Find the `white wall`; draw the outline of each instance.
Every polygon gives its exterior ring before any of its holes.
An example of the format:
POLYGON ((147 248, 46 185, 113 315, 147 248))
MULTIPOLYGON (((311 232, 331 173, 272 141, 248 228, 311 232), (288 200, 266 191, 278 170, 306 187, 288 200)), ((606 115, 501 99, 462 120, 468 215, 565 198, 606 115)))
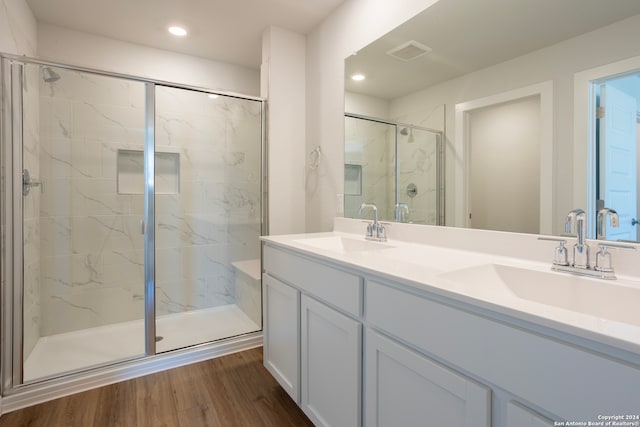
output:
POLYGON ((353 52, 360 49, 437 1, 433 0, 348 0, 335 11, 317 28, 307 36, 307 89, 306 114, 307 118, 306 137, 307 153, 320 144, 323 154, 322 162, 309 179, 314 185, 307 185, 306 202, 306 228, 309 232, 331 230, 337 209, 337 195, 343 192, 344 130, 344 59, 353 52))
POLYGON ((531 233, 538 234, 540 230, 540 161, 540 96, 533 96, 506 103, 473 110, 469 114, 469 155, 470 159, 469 194, 469 210, 472 214, 470 221, 471 227, 490 230, 531 233))
POLYGON ((38 23, 38 57, 46 60, 109 71, 146 77, 211 89, 255 96, 259 96, 260 79, 259 70, 144 46, 120 41, 91 34, 67 29, 43 23, 38 23))
POLYGON ((390 115, 390 105, 389 101, 371 96, 350 92, 345 92, 345 99, 344 112, 349 113, 387 120, 391 120, 390 115))
POLYGON ((20 55, 35 56, 36 52, 37 33, 36 28, 36 21, 30 9, 25 0, 0 0, 0 52, 20 55))
POLYGON ((262 96, 268 99, 267 125, 269 154, 268 165, 269 194, 268 198, 269 214, 269 234, 301 233, 305 231, 305 202, 304 204, 306 163, 305 152, 305 61, 306 40, 304 36, 278 27, 270 27, 263 33, 262 84, 262 96))

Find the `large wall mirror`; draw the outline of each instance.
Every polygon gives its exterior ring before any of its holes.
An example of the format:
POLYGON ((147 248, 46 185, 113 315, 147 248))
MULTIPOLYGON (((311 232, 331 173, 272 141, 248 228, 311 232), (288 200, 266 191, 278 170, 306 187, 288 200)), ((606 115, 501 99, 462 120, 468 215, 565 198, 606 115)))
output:
POLYGON ((345 59, 345 217, 357 217, 360 202, 377 203, 381 217, 387 220, 539 234, 565 234, 565 219, 570 209, 583 208, 588 214, 588 237, 612 240, 640 241, 640 206, 638 170, 640 149, 640 0, 439 0, 425 11, 345 59), (618 212, 620 227, 611 228, 610 215, 597 217, 604 207, 618 212))

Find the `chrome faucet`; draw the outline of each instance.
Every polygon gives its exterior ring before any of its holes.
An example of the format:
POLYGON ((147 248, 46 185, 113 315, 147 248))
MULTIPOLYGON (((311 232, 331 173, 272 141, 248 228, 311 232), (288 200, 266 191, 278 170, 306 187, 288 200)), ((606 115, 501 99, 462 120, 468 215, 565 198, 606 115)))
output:
POLYGON ((378 210, 375 204, 369 204, 363 202, 359 209, 359 215, 362 215, 363 211, 367 208, 371 208, 374 214, 373 223, 367 224, 366 238, 369 240, 386 241, 386 234, 385 227, 379 223, 378 218, 378 210))
POLYGON ((597 233, 597 240, 606 240, 606 220, 607 214, 610 219, 610 223, 611 227, 619 227, 619 217, 616 211, 612 209, 607 208, 603 208, 598 211, 597 218, 597 227, 596 225, 597 233))
POLYGON ((585 244, 586 232, 586 214, 583 210, 578 208, 573 210, 568 213, 565 224, 565 231, 570 234, 574 228, 573 225, 574 223, 577 235, 577 242, 573 248, 573 267, 588 269, 589 267, 589 246, 585 244))
MULTIPOLYGON (((606 250, 610 248, 621 250, 636 250, 636 247, 623 244, 604 242, 597 242, 601 249, 596 255, 596 262, 593 268, 589 265, 589 246, 586 242, 586 213, 581 209, 573 209, 567 216, 565 224, 565 229, 567 233, 572 233, 575 223, 577 238, 577 242, 573 248, 573 262, 569 264, 566 249, 564 246, 567 241, 561 238, 545 237, 539 237, 538 240, 555 241, 560 244, 555 250, 551 270, 586 276, 595 277, 603 279, 615 279, 616 277, 612 265, 611 254, 606 250)), ((619 221, 616 212, 610 209, 604 208, 599 211, 598 216, 598 226, 600 230, 600 224, 604 225, 604 220, 607 214, 611 215, 611 225, 616 227, 619 221)))

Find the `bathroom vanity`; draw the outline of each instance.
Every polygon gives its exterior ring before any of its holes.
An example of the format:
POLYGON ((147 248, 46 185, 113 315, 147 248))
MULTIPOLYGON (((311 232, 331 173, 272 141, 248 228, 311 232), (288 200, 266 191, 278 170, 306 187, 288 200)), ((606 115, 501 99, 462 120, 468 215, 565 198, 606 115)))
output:
MULTIPOLYGON (((572 425, 567 422, 594 423, 614 420, 640 424, 640 310, 640 280, 620 273, 617 281, 606 281, 552 272, 542 258, 554 248, 530 235, 423 227, 394 224, 388 242, 372 242, 353 232, 364 227, 360 221, 338 220, 334 233, 263 237, 264 365, 316 425, 335 426, 535 426, 572 425), (515 250, 525 253, 523 259, 507 255, 515 250), (482 243, 483 251, 469 250, 482 243), (491 243, 481 241, 491 233, 491 243)), ((622 271, 634 260, 616 252, 622 271)))

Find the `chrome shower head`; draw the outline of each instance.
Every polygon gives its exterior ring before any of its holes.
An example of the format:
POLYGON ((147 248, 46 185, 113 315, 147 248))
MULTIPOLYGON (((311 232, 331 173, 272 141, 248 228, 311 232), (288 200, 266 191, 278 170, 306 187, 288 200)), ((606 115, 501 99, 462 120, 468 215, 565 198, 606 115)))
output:
POLYGON ((44 67, 42 70, 43 78, 44 82, 48 83, 52 83, 60 79, 61 78, 59 74, 55 72, 52 68, 48 67, 44 67))

